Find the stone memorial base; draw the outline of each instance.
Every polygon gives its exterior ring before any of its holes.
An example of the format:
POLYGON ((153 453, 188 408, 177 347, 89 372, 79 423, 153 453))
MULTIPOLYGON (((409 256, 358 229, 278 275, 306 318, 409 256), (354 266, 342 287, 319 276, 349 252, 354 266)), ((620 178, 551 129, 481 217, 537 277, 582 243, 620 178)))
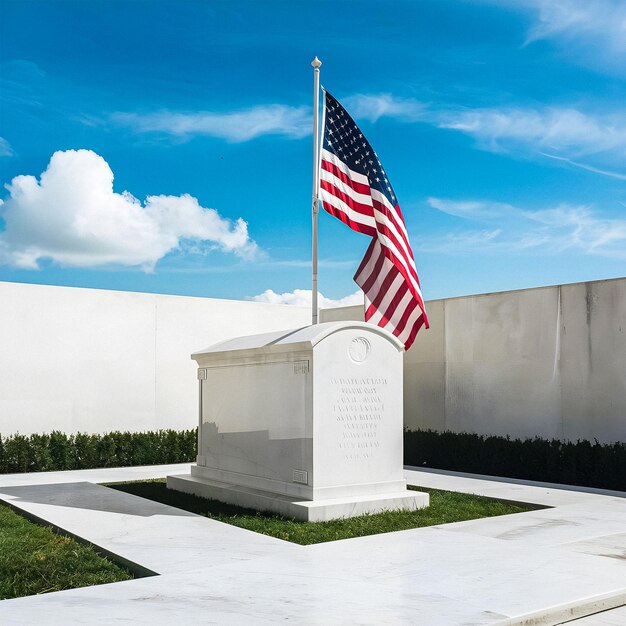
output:
POLYGON ((257 510, 271 512, 290 518, 308 522, 319 522, 370 514, 375 514, 392 510, 415 510, 429 506, 429 495, 423 492, 404 490, 390 493, 367 495, 354 495, 347 497, 319 500, 304 500, 291 496, 281 495, 248 487, 221 482, 187 474, 167 477, 167 487, 197 496, 257 510))

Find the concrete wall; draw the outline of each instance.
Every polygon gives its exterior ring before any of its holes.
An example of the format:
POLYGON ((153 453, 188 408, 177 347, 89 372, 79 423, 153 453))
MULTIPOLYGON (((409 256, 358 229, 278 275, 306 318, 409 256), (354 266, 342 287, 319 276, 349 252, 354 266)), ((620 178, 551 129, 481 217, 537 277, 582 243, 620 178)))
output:
MULTIPOLYGON (((428 331, 420 331, 413 347, 405 354, 404 379, 405 426, 412 429, 421 428, 525 437, 598 440, 602 442, 626 441, 626 279, 609 280, 431 301, 426 303, 431 327, 428 331)), ((362 319, 362 307, 351 307, 331 312, 335 318, 362 319)))
POLYGON ((306 308, 248 302, 22 284, 0 282, 0 434, 60 431, 104 432, 118 429, 136 431, 164 428, 193 428, 197 423, 197 386, 194 362, 190 358, 191 353, 233 336, 304 326, 310 323, 310 310, 306 308))
MULTIPOLYGON (((117 429, 138 431, 162 428, 192 428, 197 422, 195 367, 189 354, 228 337, 308 325, 310 321, 310 309, 248 302, 32 285, 0 282, 0 434, 60 431, 104 432, 117 429)), ((420 332, 404 361, 404 410, 406 427, 531 437, 536 436, 626 442, 626 278, 594 282, 432 301, 426 303, 432 328, 420 332)), ((363 319, 362 306, 321 311, 320 321, 363 319)))

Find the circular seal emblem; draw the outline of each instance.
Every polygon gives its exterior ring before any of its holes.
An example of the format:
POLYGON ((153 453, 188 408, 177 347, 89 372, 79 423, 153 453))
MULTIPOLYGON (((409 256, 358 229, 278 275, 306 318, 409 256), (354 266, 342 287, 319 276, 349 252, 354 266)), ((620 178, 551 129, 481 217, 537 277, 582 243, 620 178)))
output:
POLYGON ((348 352, 349 356, 354 362, 359 363, 365 361, 367 358, 371 349, 369 341, 364 337, 358 337, 352 340, 348 348, 348 352))

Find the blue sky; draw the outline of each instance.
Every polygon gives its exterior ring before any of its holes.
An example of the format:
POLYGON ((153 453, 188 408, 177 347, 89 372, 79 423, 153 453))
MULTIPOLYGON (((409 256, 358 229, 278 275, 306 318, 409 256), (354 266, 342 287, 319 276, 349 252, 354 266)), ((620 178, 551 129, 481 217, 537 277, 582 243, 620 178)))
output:
MULTIPOLYGON (((0 280, 242 299, 258 296, 274 301, 303 302, 310 287, 310 226, 312 57, 322 59, 322 82, 352 113, 381 158, 403 209, 426 299, 624 276, 626 251, 626 3, 607 0, 451 1, 360 2, 335 0, 316 2, 38 1, 0 0, 0 195, 0 280)), ((320 216, 320 290, 328 299, 355 302, 352 277, 369 241, 322 212, 320 216)))

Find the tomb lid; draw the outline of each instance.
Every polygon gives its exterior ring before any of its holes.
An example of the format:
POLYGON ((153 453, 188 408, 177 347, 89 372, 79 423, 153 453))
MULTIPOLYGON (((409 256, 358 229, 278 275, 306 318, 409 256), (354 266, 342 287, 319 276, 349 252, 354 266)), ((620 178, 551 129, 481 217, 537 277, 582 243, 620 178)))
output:
POLYGON ((273 332, 233 338, 213 345, 192 355, 192 359, 208 354, 247 350, 259 350, 263 352, 286 351, 304 349, 311 349, 317 344, 334 333, 352 329, 357 329, 367 333, 377 334, 387 339, 399 351, 403 350, 403 345, 394 335, 379 327, 368 323, 355 321, 342 321, 338 322, 327 322, 295 329, 278 331, 273 332))

